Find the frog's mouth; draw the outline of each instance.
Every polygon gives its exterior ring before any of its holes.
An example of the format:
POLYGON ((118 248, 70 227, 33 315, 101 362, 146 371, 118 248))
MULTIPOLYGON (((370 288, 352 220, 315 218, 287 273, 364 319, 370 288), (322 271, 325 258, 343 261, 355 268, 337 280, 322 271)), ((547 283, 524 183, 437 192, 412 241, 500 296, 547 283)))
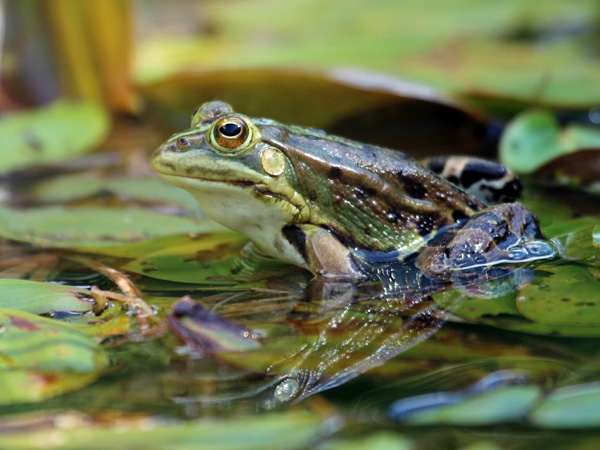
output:
MULTIPOLYGON (((303 197, 290 187, 283 185, 278 185, 275 189, 267 183, 248 180, 224 180, 177 175, 157 171, 159 175, 169 183, 186 190, 191 193, 210 216, 210 208, 215 208, 217 203, 235 205, 235 198, 242 198, 250 194, 263 204, 279 210, 283 213, 291 216, 290 223, 303 223, 308 222, 310 215, 309 208, 303 197), (211 197, 215 201, 210 201, 211 197)), ((228 214, 235 215, 237 211, 231 210, 228 214)))

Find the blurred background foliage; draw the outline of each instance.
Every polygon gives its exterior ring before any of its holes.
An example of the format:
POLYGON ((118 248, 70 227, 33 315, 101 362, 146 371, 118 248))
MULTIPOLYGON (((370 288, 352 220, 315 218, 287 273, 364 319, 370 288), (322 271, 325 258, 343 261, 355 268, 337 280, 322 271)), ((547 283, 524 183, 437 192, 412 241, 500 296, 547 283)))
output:
MULTIPOLYGON (((336 67, 358 67, 426 83, 450 92, 477 99, 500 99, 583 108, 600 103, 600 7, 596 0, 546 0, 542 6, 537 1, 505 0, 490 2, 478 0, 379 0, 367 2, 356 0, 289 0, 176 1, 143 0, 5 0, 6 47, 2 56, 4 91, 13 102, 39 104, 64 95, 81 97, 103 102, 117 111, 139 111, 140 99, 138 88, 184 73, 202 73, 210 79, 208 71, 217 69, 264 68, 320 69, 336 67)), ((271 101, 287 102, 279 96, 271 101)))

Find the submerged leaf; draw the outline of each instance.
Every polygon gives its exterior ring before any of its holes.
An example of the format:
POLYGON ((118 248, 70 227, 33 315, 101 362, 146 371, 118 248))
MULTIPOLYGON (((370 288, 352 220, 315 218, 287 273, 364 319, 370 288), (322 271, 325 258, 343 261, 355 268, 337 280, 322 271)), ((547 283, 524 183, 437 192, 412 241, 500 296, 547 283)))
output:
POLYGON ((90 151, 104 138, 108 130, 108 118, 106 112, 99 106, 93 103, 66 101, 60 101, 42 109, 18 113, 3 117, 0 121, 0 173, 3 173, 37 164, 58 161, 90 151))
POLYGON ((0 279, 0 308, 7 308, 35 314, 50 314, 61 311, 68 312, 84 312, 92 310, 95 304, 89 295, 89 291, 80 288, 50 283, 32 281, 15 279, 0 279))
POLYGON ((167 318, 170 329, 186 343, 191 349, 204 353, 231 352, 238 352, 258 349, 260 345, 251 331, 244 327, 223 318, 213 312, 207 310, 199 303, 195 304, 185 298, 174 304, 172 314, 167 318))
POLYGON ((0 384, 3 388, 0 392, 0 404, 37 401, 82 387, 97 378, 100 372, 108 363, 107 355, 94 341, 70 325, 46 318, 14 310, 0 308, 0 327, 3 331, 0 335, 0 384))

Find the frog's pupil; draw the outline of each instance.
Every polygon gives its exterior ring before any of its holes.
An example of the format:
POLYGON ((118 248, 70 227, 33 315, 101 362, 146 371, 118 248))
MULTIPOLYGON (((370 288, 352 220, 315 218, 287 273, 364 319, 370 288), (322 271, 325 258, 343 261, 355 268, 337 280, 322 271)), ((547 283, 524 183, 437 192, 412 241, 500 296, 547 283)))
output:
POLYGON ((189 143, 187 139, 185 138, 179 138, 178 141, 181 146, 185 146, 184 147, 189 145, 189 143))
POLYGON ((219 128, 219 132, 224 136, 229 137, 234 137, 238 136, 241 132, 241 126, 235 123, 228 123, 223 125, 219 128))

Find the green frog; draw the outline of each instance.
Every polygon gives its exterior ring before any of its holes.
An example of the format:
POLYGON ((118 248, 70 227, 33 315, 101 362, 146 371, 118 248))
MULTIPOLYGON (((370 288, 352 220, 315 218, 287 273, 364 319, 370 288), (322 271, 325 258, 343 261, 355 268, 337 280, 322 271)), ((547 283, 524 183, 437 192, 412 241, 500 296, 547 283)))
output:
POLYGON ((419 269, 431 275, 443 276, 448 270, 509 258, 516 245, 540 238, 541 234, 537 220, 526 207, 513 202, 492 206, 466 190, 475 184, 473 172, 483 167, 482 179, 489 178, 488 191, 495 197, 513 200, 519 186, 513 175, 499 164, 453 158, 429 160, 424 164, 399 151, 366 144, 327 134, 321 130, 284 124, 268 119, 251 118, 235 112, 229 104, 217 100, 201 105, 192 116, 191 128, 172 136, 151 155, 151 166, 167 181, 192 193, 206 214, 217 222, 248 237, 260 251, 272 257, 307 269, 317 276, 349 281, 363 277, 365 264, 373 260, 401 260, 411 256, 419 269))

